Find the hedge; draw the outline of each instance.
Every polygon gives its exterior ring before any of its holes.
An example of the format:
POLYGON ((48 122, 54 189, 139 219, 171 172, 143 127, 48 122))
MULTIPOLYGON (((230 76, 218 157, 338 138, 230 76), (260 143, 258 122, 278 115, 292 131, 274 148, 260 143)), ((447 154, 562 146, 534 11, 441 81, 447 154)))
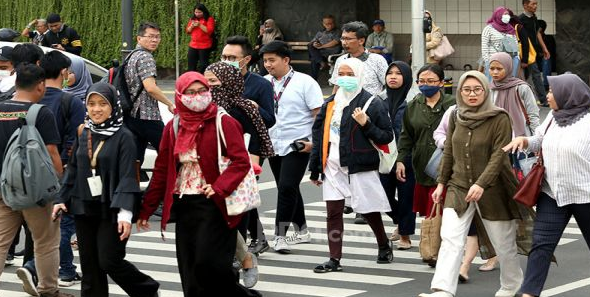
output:
MULTIPOLYGON (((0 0, 0 28, 12 28, 20 32, 33 18, 45 18, 52 12, 59 13, 64 23, 77 30, 80 35, 84 47, 82 56, 104 66, 109 66, 111 60, 120 56, 121 44, 121 0, 0 0)), ((246 35, 253 43, 258 32, 258 24, 260 17, 261 0, 205 0, 201 2, 206 5, 217 24, 216 31, 219 37, 218 41, 221 45, 227 36, 236 35, 246 35)), ((159 24, 162 29, 161 33, 163 38, 155 56, 158 66, 162 68, 175 68, 175 38, 174 34, 175 22, 173 0, 134 0, 134 33, 140 21, 145 20, 153 21, 159 24)), ((180 51, 181 69, 185 69, 187 64, 186 58, 190 36, 184 33, 184 28, 196 2, 187 0, 179 0, 180 30, 180 51)), ((220 53, 213 53, 212 59, 218 59, 220 53)), ((19 41, 27 41, 24 37, 19 41)))

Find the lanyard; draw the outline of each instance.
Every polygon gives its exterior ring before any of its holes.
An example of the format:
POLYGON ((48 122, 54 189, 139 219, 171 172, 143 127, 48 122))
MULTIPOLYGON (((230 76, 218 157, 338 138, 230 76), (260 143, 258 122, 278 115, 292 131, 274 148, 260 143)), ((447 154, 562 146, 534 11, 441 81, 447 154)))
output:
POLYGON ((96 151, 95 150, 93 154, 92 143, 92 138, 91 133, 92 132, 88 131, 88 140, 87 144, 88 148, 88 155, 91 161, 90 164, 92 169, 95 169, 97 164, 97 157, 104 144, 105 140, 101 140, 98 145, 96 151))
POLYGON ((274 105, 275 109, 274 107, 275 114, 278 114, 278 105, 284 91, 292 78, 294 74, 294 72, 292 68, 285 80, 281 89, 278 94, 276 93, 275 88, 274 82, 275 81, 271 80, 272 87, 273 85, 274 100, 275 104, 274 105))

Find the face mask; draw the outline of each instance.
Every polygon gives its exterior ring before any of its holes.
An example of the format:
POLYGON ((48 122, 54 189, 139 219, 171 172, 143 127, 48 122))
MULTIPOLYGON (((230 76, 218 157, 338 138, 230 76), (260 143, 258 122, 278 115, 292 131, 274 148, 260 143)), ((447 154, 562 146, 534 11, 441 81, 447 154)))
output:
POLYGON ((432 29, 432 18, 430 17, 424 17, 423 20, 423 32, 426 33, 431 33, 432 29))
POLYGON ((7 70, 0 70, 0 78, 9 77, 11 75, 11 71, 7 70))
POLYGON ((501 21, 505 24, 508 24, 510 21, 510 15, 502 15, 501 21))
POLYGON ((205 110, 210 104, 212 100, 212 96, 210 92, 205 92, 205 93, 193 95, 180 94, 180 98, 183 105, 189 109, 196 112, 201 112, 205 110))
POLYGON ((62 88, 67 88, 69 83, 69 79, 67 78, 65 78, 62 83, 62 88))
POLYGON ((237 61, 222 60, 222 62, 223 62, 238 69, 239 70, 241 70, 240 64, 239 63, 244 59, 237 61))
POLYGON ((271 33, 273 30, 273 28, 265 28, 265 32, 267 33, 271 33))
POLYGON ((440 87, 439 86, 421 85, 423 86, 419 86, 419 89, 424 96, 428 98, 433 97, 436 93, 440 91, 440 87))
POLYGON ((340 87, 341 87, 347 92, 353 92, 359 89, 359 82, 357 78, 356 77, 346 76, 341 76, 337 78, 336 84, 340 87))

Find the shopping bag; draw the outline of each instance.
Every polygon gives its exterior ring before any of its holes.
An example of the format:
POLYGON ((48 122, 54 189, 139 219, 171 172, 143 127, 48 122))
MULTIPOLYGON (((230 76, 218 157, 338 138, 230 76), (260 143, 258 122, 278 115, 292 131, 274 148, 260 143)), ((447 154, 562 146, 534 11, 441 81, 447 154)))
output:
POLYGON ((424 262, 432 262, 437 260, 438 252, 440 248, 441 243, 441 239, 440 232, 442 221, 442 215, 440 210, 441 206, 441 203, 436 203, 432 208, 430 216, 424 219, 421 224, 421 231, 419 247, 420 254, 424 262))

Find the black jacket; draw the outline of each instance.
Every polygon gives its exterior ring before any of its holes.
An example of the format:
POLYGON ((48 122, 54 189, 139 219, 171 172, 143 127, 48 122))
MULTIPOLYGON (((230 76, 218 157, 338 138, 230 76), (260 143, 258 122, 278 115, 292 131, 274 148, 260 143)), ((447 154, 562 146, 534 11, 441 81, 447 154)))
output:
MULTIPOLYGON (((340 154, 340 166, 347 166, 350 174, 368 171, 378 170, 379 166, 379 157, 378 153, 369 140, 370 139, 376 144, 389 144, 394 138, 394 134, 386 103, 379 98, 375 98, 370 105, 366 112, 370 119, 364 127, 361 127, 352 117, 353 110, 358 107, 362 109, 365 103, 372 95, 363 89, 360 94, 355 97, 343 111, 343 115, 340 124, 340 142, 339 146, 340 154)), ((313 145, 311 155, 309 168, 312 173, 311 178, 315 180, 319 179, 319 174, 323 172, 323 149, 325 145, 329 148, 329 143, 323 142, 329 139, 328 135, 324 135, 324 127, 330 123, 326 122, 327 106, 333 106, 334 94, 325 101, 312 127, 313 139, 313 145)))
POLYGON ((82 48, 82 44, 79 36, 77 32, 72 28, 64 24, 63 28, 60 32, 56 33, 50 30, 46 33, 44 39, 43 37, 42 45, 50 48, 52 44, 61 44, 67 52, 78 55, 81 55, 82 48))

